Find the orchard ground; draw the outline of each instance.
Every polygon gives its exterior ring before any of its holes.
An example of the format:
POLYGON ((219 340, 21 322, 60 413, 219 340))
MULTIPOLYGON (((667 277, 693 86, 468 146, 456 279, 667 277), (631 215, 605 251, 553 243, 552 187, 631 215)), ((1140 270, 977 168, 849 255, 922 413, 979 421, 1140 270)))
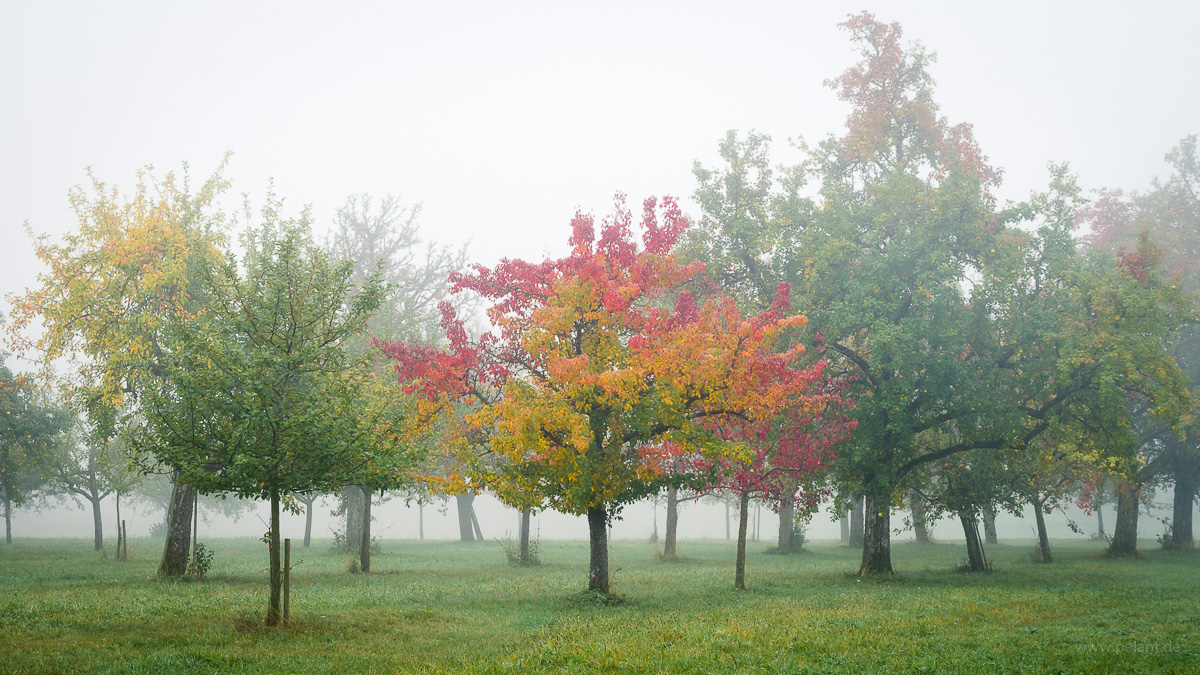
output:
POLYGON ((1103 560, 1101 542, 1056 540, 1054 564, 1031 563, 1032 542, 1008 540, 987 549, 996 571, 971 575, 953 571, 966 554, 961 543, 894 543, 895 579, 862 581, 853 575, 859 552, 818 540, 800 555, 767 555, 767 543, 750 543, 747 592, 732 591, 734 548, 732 541, 683 541, 680 563, 656 563, 654 544, 632 541, 612 542, 614 588, 626 602, 607 606, 576 593, 586 585, 587 542, 542 542, 540 567, 511 568, 498 544, 383 540, 369 575, 348 573, 349 558, 330 552, 327 540, 293 550, 292 627, 265 629, 267 557, 263 543, 242 539, 204 540, 216 552, 212 570, 204 580, 167 581, 154 577, 162 540, 133 539, 128 563, 90 550, 91 541, 18 539, 0 552, 0 672, 607 672, 1199 672, 1200 660, 1200 553, 1162 552, 1146 540, 1141 559, 1103 560))

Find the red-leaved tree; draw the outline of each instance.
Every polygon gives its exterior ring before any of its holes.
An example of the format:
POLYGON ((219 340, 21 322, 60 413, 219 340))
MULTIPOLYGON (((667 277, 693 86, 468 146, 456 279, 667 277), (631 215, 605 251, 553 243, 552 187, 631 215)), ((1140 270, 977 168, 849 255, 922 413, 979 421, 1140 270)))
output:
POLYGON ((658 491, 666 482, 664 442, 711 459, 746 456, 747 443, 714 433, 715 426, 741 419, 751 424, 776 419, 784 410, 800 416, 817 411, 826 401, 806 393, 815 376, 794 365, 804 347, 798 346, 776 353, 773 348, 783 332, 803 326, 805 317, 791 314, 789 288, 782 284, 774 302, 758 316, 743 317, 731 299, 715 297, 700 306, 679 287, 701 269, 701 264, 680 265, 672 250, 688 223, 673 199, 647 199, 643 206, 640 243, 634 236, 632 215, 618 194, 613 215, 597 229, 592 216, 577 214, 573 220, 569 256, 537 263, 505 259, 493 268, 475 266, 470 273, 451 275, 456 291, 473 291, 489 302, 488 316, 495 329, 472 341, 450 309, 443 309, 449 347, 442 349, 395 343, 380 346, 395 362, 400 379, 435 408, 463 400, 475 407, 467 421, 487 432, 490 461, 467 467, 503 501, 587 516, 590 534, 589 589, 609 595, 607 524, 624 505, 658 491))

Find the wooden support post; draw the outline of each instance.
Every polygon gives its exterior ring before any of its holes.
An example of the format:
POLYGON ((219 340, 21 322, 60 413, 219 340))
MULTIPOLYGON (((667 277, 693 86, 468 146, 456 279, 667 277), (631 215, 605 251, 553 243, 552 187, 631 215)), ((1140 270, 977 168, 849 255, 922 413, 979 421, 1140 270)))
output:
POLYGON ((285 625, 289 624, 290 604, 290 539, 284 539, 284 546, 283 590, 283 620, 285 625))
POLYGON ((199 492, 194 493, 193 510, 193 530, 192 545, 191 560, 195 561, 198 543, 198 502, 199 492))
POLYGON ((128 560, 128 538, 126 520, 121 520, 121 539, 122 553, 121 560, 128 560))

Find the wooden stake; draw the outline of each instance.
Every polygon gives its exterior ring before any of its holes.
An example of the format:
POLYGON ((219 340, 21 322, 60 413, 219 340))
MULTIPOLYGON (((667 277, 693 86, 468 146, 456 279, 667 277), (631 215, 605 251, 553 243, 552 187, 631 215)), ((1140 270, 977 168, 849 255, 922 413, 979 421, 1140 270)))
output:
POLYGON ((289 623, 290 597, 290 539, 284 539, 284 546, 283 590, 283 618, 285 626, 289 623))
POLYGON ((126 520, 121 520, 121 531, 122 553, 122 560, 127 560, 128 556, 128 546, 127 548, 128 538, 126 520))
POLYGON ((199 492, 194 493, 193 514, 193 531, 192 552, 191 557, 194 562, 198 543, 198 500, 199 492))

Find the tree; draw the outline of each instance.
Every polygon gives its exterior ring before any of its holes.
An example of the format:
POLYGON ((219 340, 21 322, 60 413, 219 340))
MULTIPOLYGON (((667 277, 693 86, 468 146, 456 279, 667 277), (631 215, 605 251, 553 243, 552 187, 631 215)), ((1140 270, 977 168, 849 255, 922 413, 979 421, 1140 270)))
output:
POLYGON ((851 490, 865 494, 864 545, 861 574, 890 573, 889 520, 894 493, 901 479, 917 467, 919 433, 945 425, 977 387, 981 365, 963 357, 977 314, 962 295, 961 287, 989 245, 990 198, 986 190, 999 180, 975 146, 969 125, 951 126, 939 113, 932 96, 932 79, 926 69, 933 59, 918 45, 904 48, 899 24, 883 24, 864 12, 843 22, 864 59, 827 84, 852 106, 845 135, 824 141, 810 159, 811 171, 820 177, 824 206, 818 218, 801 232, 799 247, 806 261, 801 292, 812 320, 826 335, 835 369, 854 377, 850 395, 858 402, 855 441, 839 455, 838 473, 851 490))
POLYGON ((313 513, 313 509, 317 500, 324 496, 320 493, 316 492, 309 492, 297 496, 298 501, 304 505, 304 510, 306 519, 303 543, 303 548, 309 548, 311 544, 311 540, 313 513))
POLYGON ((357 288, 378 270, 383 281, 391 290, 381 302, 379 311, 368 320, 366 335, 385 340, 413 340, 424 343, 436 343, 441 339, 439 303, 450 301, 460 315, 468 312, 476 301, 467 294, 451 295, 448 280, 450 272, 466 269, 468 249, 465 245, 457 249, 421 240, 418 220, 421 210, 421 204, 405 206, 397 195, 388 195, 377 201, 369 194, 349 195, 335 214, 334 225, 323 247, 334 260, 353 262, 352 281, 357 288))
POLYGON ((1052 190, 1031 200, 1029 206, 1045 218, 1038 230, 1016 249, 1023 258, 992 266, 991 273, 1003 276, 1007 264, 1023 278, 996 285, 993 293, 1006 309, 994 322, 1002 339, 1018 349, 1012 361, 1017 368, 995 384, 1001 395, 998 405, 1036 422, 1015 446, 1025 451, 1011 464, 1022 477, 1016 484, 1017 494, 1034 506, 1043 561, 1051 560, 1043 516, 1089 473, 1117 469, 1123 474, 1146 469, 1139 458, 1146 447, 1138 437, 1140 428, 1177 425, 1190 404, 1184 378, 1171 354, 1163 348, 1189 313, 1188 300, 1157 272, 1156 254, 1147 246, 1122 257, 1078 251, 1069 233, 1076 220, 1078 189, 1064 167, 1052 167, 1052 190))
MULTIPOLYGON (((370 194, 350 194, 335 214, 334 225, 323 246, 333 260, 351 263, 353 271, 350 280, 358 289, 374 274, 379 273, 388 290, 377 312, 368 319, 365 331, 347 343, 353 353, 366 353, 372 350, 371 340, 407 340, 433 344, 439 340, 439 303, 449 300, 460 314, 472 309, 473 299, 468 294, 450 295, 448 277, 451 271, 465 269, 467 248, 453 249, 430 242, 422 246, 418 221, 421 204, 406 206, 398 196, 388 195, 376 201, 370 194)), ((341 489, 339 510, 345 517, 345 540, 348 550, 369 553, 369 548, 363 548, 364 532, 370 529, 369 515, 373 490, 351 484, 341 489)), ((474 518, 469 498, 459 495, 459 505, 471 524, 474 518)), ((474 538, 469 527, 464 533, 464 542, 474 538)))
MULTIPOLYGON (((742 140, 735 131, 729 131, 719 146, 719 154, 725 166, 715 169, 704 168, 698 161, 692 169, 698 183, 694 197, 703 210, 699 225, 686 233, 680 246, 683 259, 704 262, 704 271, 697 276, 700 297, 714 293, 732 296, 744 307, 761 311, 769 305, 780 283, 795 285, 801 281, 802 260, 798 255, 798 233, 812 220, 813 202, 797 195, 803 180, 803 174, 793 167, 777 172, 771 167, 769 157, 770 137, 753 131, 742 140)), ((776 490, 775 510, 780 514, 777 551, 786 552, 796 549, 794 506, 801 495, 788 490, 776 490)), ((671 543, 672 505, 668 499, 668 543, 671 543)))
POLYGON ((849 546, 856 548, 862 548, 864 541, 865 519, 865 501, 864 497, 856 495, 852 495, 847 542, 849 546))
POLYGON ((1038 452, 1028 453, 1018 461, 1015 493, 1031 507, 1034 513, 1038 539, 1039 555, 1036 561, 1046 563, 1053 561, 1045 518, 1052 509, 1065 506, 1069 495, 1080 490, 1097 471, 1091 457, 1066 443, 1056 444, 1049 438, 1044 438, 1036 444, 1038 452))
POLYGON ((917 490, 911 490, 907 493, 916 543, 930 543, 929 529, 930 519, 924 496, 917 490))
MULTIPOLYGON (((1166 181, 1154 180, 1149 192, 1126 194, 1119 190, 1100 190, 1096 201, 1080 212, 1080 223, 1091 228, 1087 240, 1096 248, 1120 254, 1143 247, 1142 239, 1152 243, 1161 254, 1163 268, 1175 284, 1179 284, 1195 297, 1200 294, 1200 160, 1197 156, 1197 137, 1193 135, 1185 138, 1164 157, 1173 171, 1166 181)), ((1166 546, 1172 549, 1190 550, 1195 547, 1192 524, 1193 503, 1200 481, 1200 435, 1194 428, 1184 428, 1177 439, 1163 439, 1178 446, 1171 463, 1155 465, 1160 469, 1170 469, 1175 483, 1172 525, 1166 546)), ((1177 361, 1187 376, 1193 396, 1200 387, 1200 324, 1192 322, 1184 326, 1172 342, 1172 350, 1177 361)), ((1168 427, 1159 427, 1165 434, 1174 434, 1168 427)))
MULTIPOLYGON (((78 229, 56 245, 45 236, 34 237, 35 254, 49 269, 39 275, 39 286, 11 299, 14 312, 7 330, 19 352, 37 351, 48 369, 55 360, 71 358, 80 385, 69 391, 69 404, 84 411, 100 433, 111 433, 122 423, 114 411, 134 416, 144 404, 141 393, 161 389, 173 347, 167 337, 169 325, 193 317, 204 304, 195 287, 197 269, 206 261, 217 260, 226 222, 214 202, 229 186, 223 175, 229 156, 195 194, 189 190, 186 168, 181 182, 173 172, 158 180, 150 168, 138 174, 138 185, 128 198, 91 175, 91 193, 78 186, 69 192, 69 200, 78 220, 78 229), (40 320, 44 330, 35 341, 23 337, 40 320)), ((189 486, 177 482, 169 516, 168 535, 159 572, 170 577, 186 573, 193 494, 189 486)))
POLYGON ((810 160, 811 171, 820 177, 822 205, 817 218, 799 232, 799 245, 806 262, 800 289, 809 318, 824 332, 835 371, 854 376, 847 393, 855 400, 858 423, 852 444, 840 451, 835 470, 845 484, 866 494, 862 575, 891 574, 889 513, 904 481, 925 466, 973 451, 1024 450, 1036 437, 1086 410, 1111 412, 1127 386, 1151 391, 1164 414, 1177 413, 1180 394, 1176 372, 1161 357, 1160 341, 1178 317, 1178 306, 1162 286, 1139 286, 1102 261, 1080 260, 1070 236, 1080 192, 1064 167, 1054 167, 1050 191, 998 212, 990 192, 1000 181, 975 142, 969 125, 952 125, 939 115, 927 67, 933 58, 918 45, 903 47, 899 25, 881 23, 865 12, 844 22, 864 59, 829 83, 852 108, 844 135, 823 141, 810 160))
POLYGON ((618 195, 615 214, 597 232, 592 218, 578 213, 572 223, 571 256, 537 263, 509 259, 490 269, 478 266, 469 274, 453 275, 456 289, 472 290, 493 303, 487 314, 498 330, 471 341, 446 307, 449 349, 436 350, 409 344, 388 344, 383 351, 397 360, 401 379, 431 399, 468 396, 480 381, 503 395, 471 416, 477 425, 489 429, 491 450, 499 459, 483 480, 504 501, 518 502, 535 497, 541 506, 588 517, 590 537, 589 589, 609 594, 607 525, 621 506, 658 491, 666 482, 661 449, 664 439, 718 453, 727 446, 695 425, 697 419, 736 415, 750 416, 777 408, 788 393, 775 379, 796 352, 773 355, 768 350, 781 331, 804 321, 787 313, 789 302, 786 285, 768 311, 744 320, 732 301, 710 301, 698 308, 690 293, 680 293, 672 311, 659 305, 699 270, 699 265, 679 265, 671 251, 687 223, 673 200, 652 200, 644 202, 642 247, 633 239, 631 215, 618 195))
MULTIPOLYGON (((677 549, 678 519, 680 507, 679 486, 673 482, 667 486, 665 497, 665 525, 663 539, 663 550, 660 560, 666 562, 678 562, 677 549)), ((677 458, 670 466, 664 469, 669 474, 676 474, 682 472, 683 467, 677 458)))
POLYGON ((1016 508, 1013 485, 1015 478, 1011 460, 1020 453, 1011 451, 1002 455, 994 451, 976 450, 959 454, 938 462, 925 464, 919 473, 912 474, 910 481, 914 484, 909 489, 926 507, 926 517, 935 519, 945 514, 952 514, 958 518, 963 529, 967 552, 967 563, 963 571, 980 572, 992 569, 986 558, 985 541, 979 526, 985 505, 1001 505, 1016 508))
POLYGON ((399 475, 407 460, 400 434, 402 400, 370 395, 373 377, 366 358, 351 358, 344 343, 362 332, 369 316, 379 305, 383 287, 377 275, 353 293, 350 264, 334 264, 310 239, 307 212, 298 220, 281 220, 278 202, 270 201, 262 211, 263 225, 247 230, 242 242, 246 253, 240 270, 231 252, 223 262, 206 265, 200 275, 211 301, 205 312, 175 326, 166 390, 146 392, 146 423, 136 437, 138 449, 175 468, 202 493, 229 491, 238 496, 269 500, 271 505, 269 625, 282 625, 279 515, 285 499, 309 492, 331 490, 360 481, 363 475, 399 475))
POLYGON ((50 479, 61 443, 70 427, 70 418, 66 411, 49 404, 28 377, 13 374, 4 362, 8 355, 0 352, 0 492, 3 498, 5 518, 5 542, 11 544, 12 540, 11 521, 13 508, 21 506, 33 491, 50 479))
POLYGON ((681 260, 704 262, 704 269, 697 277, 700 294, 715 292, 727 295, 747 305, 760 309, 770 305, 780 282, 799 287, 805 265, 800 243, 802 231, 814 220, 814 201, 798 196, 805 175, 796 167, 775 171, 770 164, 770 136, 751 131, 743 140, 736 131, 729 131, 717 148, 724 166, 713 169, 696 162, 692 170, 698 184, 693 197, 703 210, 696 226, 685 233, 680 244, 681 260))
POLYGON ((1129 460, 1113 466, 1114 492, 1117 499, 1117 516, 1107 555, 1111 557, 1137 556, 1138 523, 1139 509, 1149 496, 1147 489, 1164 470, 1172 465, 1184 447, 1179 434, 1173 432, 1169 425, 1151 415, 1153 404, 1138 394, 1131 394, 1126 402, 1132 418, 1125 444, 1135 447, 1136 451, 1129 460))
POLYGON ((775 416, 752 421, 738 417, 706 421, 702 424, 724 440, 742 445, 747 450, 737 455, 708 458, 697 452, 691 456, 693 473, 708 477, 705 490, 737 495, 740 504, 734 588, 745 591, 745 558, 749 503, 753 497, 779 505, 780 521, 779 553, 793 552, 799 545, 789 542, 796 524, 796 513, 812 514, 825 490, 818 486, 817 479, 833 455, 833 448, 849 436, 856 424, 844 411, 851 406, 838 394, 845 383, 826 379, 827 362, 817 360, 806 367, 790 369, 779 374, 779 383, 791 387, 790 406, 778 408, 775 416))
POLYGON ((92 433, 76 424, 76 431, 64 445, 63 451, 56 462, 44 491, 71 499, 77 503, 82 499, 91 505, 94 528, 94 550, 103 551, 103 523, 101 502, 112 494, 128 490, 138 481, 131 465, 131 458, 121 449, 119 440, 99 434, 92 433))

